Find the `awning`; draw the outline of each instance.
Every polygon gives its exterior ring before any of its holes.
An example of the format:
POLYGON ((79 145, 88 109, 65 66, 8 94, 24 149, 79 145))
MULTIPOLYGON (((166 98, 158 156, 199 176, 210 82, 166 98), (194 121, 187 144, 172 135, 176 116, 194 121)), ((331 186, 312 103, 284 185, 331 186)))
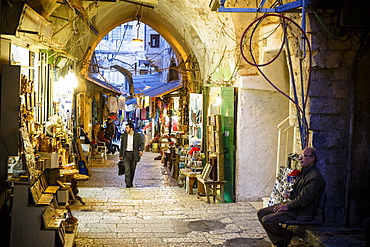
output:
POLYGON ((120 89, 106 82, 96 78, 91 78, 87 76, 86 79, 91 82, 99 86, 116 93, 120 94, 124 94, 124 92, 121 92, 120 89))
POLYGON ((137 98, 133 98, 126 100, 125 104, 128 105, 132 104, 136 104, 137 102, 137 98))
POLYGON ((158 97, 171 92, 181 87, 182 87, 182 83, 178 80, 177 80, 166 83, 160 83, 155 86, 145 90, 142 93, 146 96, 154 97, 158 97))
POLYGON ((161 73, 153 73, 155 74, 136 75, 134 75, 132 76, 134 88, 134 93, 137 94, 143 93, 144 90, 155 87, 161 84, 161 73))

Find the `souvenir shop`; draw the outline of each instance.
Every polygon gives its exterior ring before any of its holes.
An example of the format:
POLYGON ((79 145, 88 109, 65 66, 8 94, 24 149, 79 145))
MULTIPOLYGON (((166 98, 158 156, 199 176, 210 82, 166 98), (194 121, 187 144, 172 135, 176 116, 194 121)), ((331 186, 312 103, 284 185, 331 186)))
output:
POLYGON ((73 73, 73 60, 62 70, 52 69, 50 62, 51 52, 29 49, 11 44, 11 65, 1 64, 1 132, 7 134, 2 136, 4 148, 1 155, 7 157, 7 174, 5 184, 7 218, 3 221, 10 227, 10 246, 25 246, 32 242, 36 246, 72 246, 79 221, 73 216, 69 206, 70 201, 78 201, 84 203, 78 195, 78 182, 89 178, 85 158, 74 127, 74 89, 77 84, 77 80, 73 73))
MULTIPOLYGON (((163 134, 157 138, 156 145, 162 154, 161 158, 165 166, 169 168, 172 177, 178 179, 179 185, 185 188, 188 193, 192 195, 194 187, 196 187, 198 197, 205 195, 208 203, 211 197, 221 202, 233 202, 234 173, 233 162, 235 153, 228 151, 234 148, 234 101, 229 99, 234 99, 234 88, 216 87, 204 87, 201 94, 191 93, 188 96, 186 119, 186 127, 179 124, 179 132, 171 130, 171 133, 162 130, 163 134)), ((162 115, 162 122, 166 127, 165 115, 162 115)), ((157 151, 154 147, 154 142, 151 146, 153 151, 157 151)))

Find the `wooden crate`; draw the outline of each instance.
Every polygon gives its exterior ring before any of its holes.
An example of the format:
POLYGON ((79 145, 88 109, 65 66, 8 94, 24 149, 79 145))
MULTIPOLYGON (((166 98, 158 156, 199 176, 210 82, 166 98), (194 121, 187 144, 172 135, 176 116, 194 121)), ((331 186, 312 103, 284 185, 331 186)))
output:
POLYGON ((222 129, 222 120, 221 115, 214 115, 214 119, 215 125, 214 123, 215 129, 215 131, 221 131, 222 129))
POLYGON ((224 146, 223 143, 223 135, 222 131, 214 131, 214 140, 215 152, 219 153, 223 153, 224 146))
POLYGON ((216 155, 217 159, 217 180, 219 181, 223 181, 225 177, 224 166, 224 154, 222 153, 220 153, 216 155))

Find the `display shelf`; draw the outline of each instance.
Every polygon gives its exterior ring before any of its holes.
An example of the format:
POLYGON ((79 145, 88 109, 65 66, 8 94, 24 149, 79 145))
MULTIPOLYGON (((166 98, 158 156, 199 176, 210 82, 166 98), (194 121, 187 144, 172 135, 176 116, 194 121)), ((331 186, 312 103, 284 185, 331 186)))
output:
POLYGON ((52 194, 42 194, 38 201, 37 201, 36 205, 39 206, 43 206, 50 205, 54 197, 54 195, 52 194))
POLYGON ((8 182, 14 183, 13 194, 13 206, 12 211, 11 234, 10 247, 16 247, 20 246, 35 247, 73 246, 74 236, 77 229, 77 225, 73 227, 73 233, 67 233, 65 229, 64 223, 67 219, 67 215, 68 211, 64 208, 60 208, 59 209, 55 194, 45 194, 53 197, 47 206, 41 205, 34 205, 29 203, 30 201, 28 197, 30 193, 29 188, 29 184, 22 181, 18 182, 18 179, 9 179, 8 182))
POLYGON ((45 189, 44 193, 47 194, 55 194, 58 190, 59 188, 60 190, 60 186, 49 186, 45 189))
POLYGON ((42 217, 44 223, 45 229, 51 229, 58 230, 61 226, 64 220, 65 221, 66 220, 67 210, 65 209, 56 209, 53 207, 50 206, 45 208, 43 212, 42 217))
POLYGON ((57 191, 60 187, 61 186, 49 186, 46 180, 44 175, 42 174, 39 178, 30 188, 31 194, 35 205, 50 205, 50 204, 54 197, 57 191))

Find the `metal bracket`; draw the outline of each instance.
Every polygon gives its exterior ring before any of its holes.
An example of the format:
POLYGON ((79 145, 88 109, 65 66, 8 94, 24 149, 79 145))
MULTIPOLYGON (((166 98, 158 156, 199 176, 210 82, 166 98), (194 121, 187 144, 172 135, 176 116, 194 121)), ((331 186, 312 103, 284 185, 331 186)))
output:
POLYGON ((281 13, 285 12, 294 13, 300 13, 303 11, 297 8, 316 2, 316 0, 299 0, 279 6, 275 8, 262 8, 265 2, 265 0, 261 0, 261 3, 259 4, 259 8, 224 8, 225 0, 211 0, 210 4, 209 5, 212 11, 224 12, 237 13, 260 13, 258 12, 265 13, 281 13))
MULTIPOLYGON (((301 25, 305 33, 306 29, 306 21, 307 5, 315 2, 318 0, 297 0, 297 1, 281 5, 274 8, 262 8, 266 1, 267 0, 261 0, 258 8, 225 8, 224 5, 227 0, 211 0, 209 5, 212 11, 223 12, 223 13, 227 12, 232 13, 302 13, 302 21, 301 25)), ((302 52, 302 57, 305 57, 306 51, 305 43, 301 41, 300 48, 302 52)))

